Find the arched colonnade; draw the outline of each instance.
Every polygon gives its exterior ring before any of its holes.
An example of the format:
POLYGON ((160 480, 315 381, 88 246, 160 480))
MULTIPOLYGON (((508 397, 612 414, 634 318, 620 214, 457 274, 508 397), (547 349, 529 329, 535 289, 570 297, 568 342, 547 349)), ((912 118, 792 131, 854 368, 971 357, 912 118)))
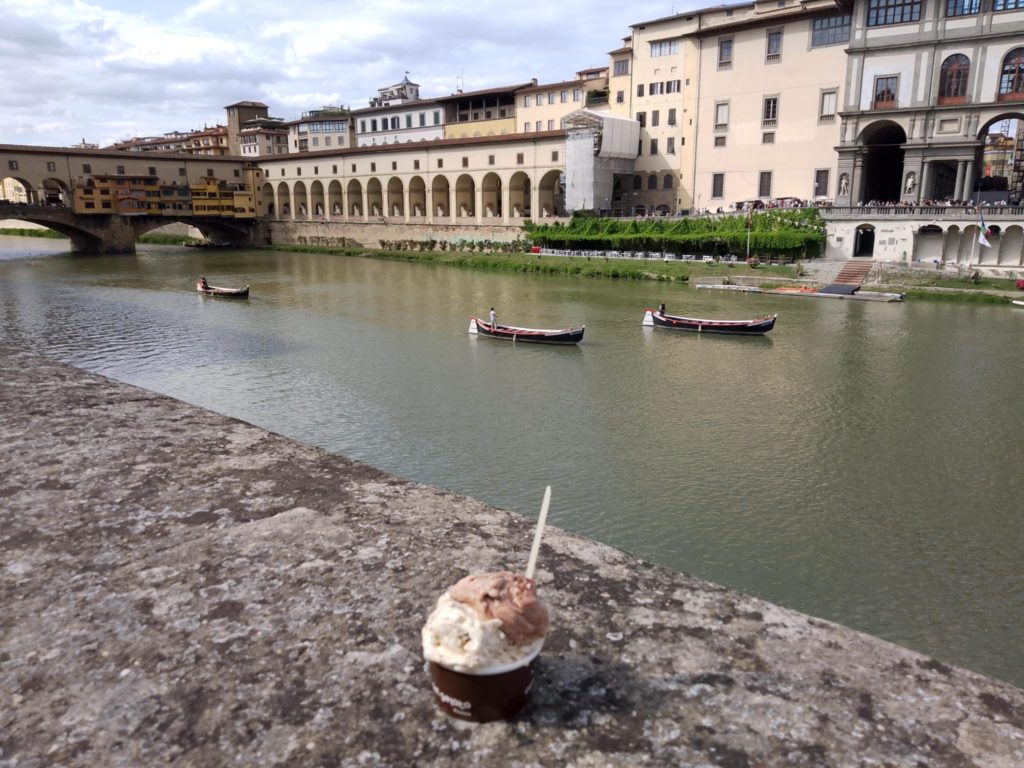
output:
POLYGON ((918 261, 990 267, 1017 268, 1024 267, 1024 226, 1017 224, 1001 227, 997 225, 989 225, 988 247, 979 242, 979 225, 962 226, 952 224, 948 226, 928 225, 920 227, 915 234, 914 258, 918 261))
POLYGON ((564 215, 564 195, 561 189, 561 170, 551 169, 535 180, 524 171, 450 174, 414 175, 405 180, 397 175, 386 177, 373 176, 365 179, 304 179, 267 182, 262 187, 260 216, 279 221, 328 221, 361 222, 386 220, 390 222, 472 224, 512 223, 528 218, 542 218, 564 215))

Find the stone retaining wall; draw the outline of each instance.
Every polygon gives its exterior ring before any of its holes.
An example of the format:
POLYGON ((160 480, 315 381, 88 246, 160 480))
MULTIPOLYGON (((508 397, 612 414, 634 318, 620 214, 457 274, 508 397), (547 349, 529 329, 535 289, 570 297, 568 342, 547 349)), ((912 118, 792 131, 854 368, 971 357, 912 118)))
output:
POLYGON ((275 221, 267 223, 271 243, 278 245, 295 244, 340 247, 358 247, 379 248, 381 241, 402 241, 421 242, 433 239, 446 242, 475 241, 513 242, 524 238, 524 231, 520 225, 461 225, 393 222, 385 218, 371 222, 291 222, 275 221))
POLYGON ((555 528, 546 535, 538 569, 542 596, 553 608, 553 624, 527 710, 514 721, 475 726, 447 718, 434 708, 420 653, 419 630, 429 606, 443 589, 470 571, 523 567, 531 543, 531 521, 441 489, 418 485, 224 416, 0 345, 0 736, 0 767, 101 766, 666 766, 968 766, 1008 768, 1024 766, 1024 691, 879 640, 634 558, 555 528))

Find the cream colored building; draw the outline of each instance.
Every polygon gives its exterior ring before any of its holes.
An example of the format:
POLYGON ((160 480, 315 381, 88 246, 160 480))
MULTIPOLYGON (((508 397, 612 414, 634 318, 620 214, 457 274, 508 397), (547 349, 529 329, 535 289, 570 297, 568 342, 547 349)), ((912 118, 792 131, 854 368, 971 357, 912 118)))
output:
POLYGON ((378 89, 377 95, 370 99, 369 107, 352 111, 352 115, 356 138, 354 145, 361 147, 439 139, 444 137, 444 107, 435 99, 420 99, 419 84, 411 82, 406 75, 400 83, 378 89))
POLYGON ((519 132, 516 119, 516 95, 520 89, 536 84, 535 80, 528 83, 521 83, 513 85, 470 92, 461 92, 437 99, 443 108, 444 138, 449 139, 507 136, 519 132))
POLYGON ((607 68, 593 68, 579 72, 574 80, 548 84, 537 84, 536 80, 529 86, 519 89, 516 94, 516 124, 520 132, 527 133, 560 129, 565 127, 564 121, 567 115, 582 108, 593 106, 594 102, 607 103, 607 68))
POLYGON ((346 148, 354 145, 351 111, 342 106, 326 106, 303 113, 300 119, 283 122, 288 130, 289 153, 299 153, 312 152, 335 148, 346 148))
POLYGON ((422 224, 513 224, 532 217, 541 218, 564 214, 564 198, 560 182, 564 165, 565 138, 563 130, 539 133, 392 144, 261 160, 260 166, 264 173, 260 214, 273 220, 302 221, 377 222, 422 224))
POLYGON ((693 141, 697 94, 699 41, 696 36, 700 23, 700 14, 680 14, 665 18, 634 24, 626 45, 610 54, 611 67, 609 108, 613 113, 634 119, 639 123, 640 133, 633 176, 622 176, 617 183, 617 199, 613 201, 612 208, 627 215, 651 213, 670 214, 692 207, 690 190, 692 185, 694 148, 693 141))
POLYGON ((695 145, 697 158, 693 182, 695 206, 715 210, 739 203, 785 199, 830 201, 837 193, 837 157, 835 148, 839 140, 839 108, 844 91, 847 43, 850 27, 850 13, 834 2, 819 0, 804 2, 763 0, 701 13, 698 114, 695 145))

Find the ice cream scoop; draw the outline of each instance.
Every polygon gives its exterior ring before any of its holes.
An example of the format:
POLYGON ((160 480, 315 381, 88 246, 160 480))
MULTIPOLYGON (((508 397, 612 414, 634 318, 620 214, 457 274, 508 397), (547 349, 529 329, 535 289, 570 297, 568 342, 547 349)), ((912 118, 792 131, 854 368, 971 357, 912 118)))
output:
POLYGON ((549 625, 549 612, 537 597, 535 581, 508 571, 470 575, 458 582, 440 597, 422 630, 424 656, 427 660, 461 672, 480 673, 488 668, 512 663, 538 652, 549 625))

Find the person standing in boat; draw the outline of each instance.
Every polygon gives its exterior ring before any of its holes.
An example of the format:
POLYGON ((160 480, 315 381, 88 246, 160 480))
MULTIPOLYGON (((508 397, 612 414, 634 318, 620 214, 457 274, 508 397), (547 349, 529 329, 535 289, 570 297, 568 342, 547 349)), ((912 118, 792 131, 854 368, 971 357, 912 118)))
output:
POLYGON ((209 285, 204 274, 200 279, 200 285, 203 290, 209 290, 209 285))
POLYGON ((658 309, 659 314, 664 315, 666 310, 666 306, 664 302, 661 302, 658 309))
POLYGON ((497 315, 494 307, 491 307, 489 313, 489 321, 492 328, 496 326, 497 315))

